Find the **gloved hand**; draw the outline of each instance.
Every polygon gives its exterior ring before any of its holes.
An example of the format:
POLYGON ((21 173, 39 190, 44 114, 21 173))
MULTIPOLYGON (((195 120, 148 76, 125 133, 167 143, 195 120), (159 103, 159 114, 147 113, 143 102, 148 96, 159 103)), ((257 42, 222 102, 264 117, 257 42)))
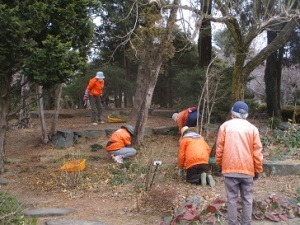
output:
POLYGON ((257 181, 259 177, 259 173, 255 173, 255 176, 253 178, 254 182, 256 179, 257 181))
POLYGON ((182 169, 178 169, 178 176, 180 176, 180 177, 184 175, 184 170, 182 169))
POLYGON ((88 99, 89 94, 89 90, 87 89, 86 88, 85 93, 83 99, 85 101, 89 100, 88 99))

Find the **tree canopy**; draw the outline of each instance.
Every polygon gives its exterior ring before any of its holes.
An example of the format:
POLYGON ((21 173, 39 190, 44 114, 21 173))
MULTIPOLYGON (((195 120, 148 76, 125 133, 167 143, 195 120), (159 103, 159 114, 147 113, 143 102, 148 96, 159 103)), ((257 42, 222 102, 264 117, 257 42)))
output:
POLYGON ((17 72, 25 74, 31 81, 41 85, 51 85, 65 81, 72 75, 78 73, 85 63, 90 49, 90 45, 93 34, 93 22, 90 17, 91 13, 97 2, 93 0, 78 0, 62 1, 58 0, 48 1, 47 0, 41 1, 25 0, 23 1, 1 1, 0 6, 1 31, 0 38, 0 76, 1 80, 0 101, 0 109, 1 113, 0 120, 0 172, 3 172, 4 144, 5 136, 10 103, 10 94, 13 77, 17 72))

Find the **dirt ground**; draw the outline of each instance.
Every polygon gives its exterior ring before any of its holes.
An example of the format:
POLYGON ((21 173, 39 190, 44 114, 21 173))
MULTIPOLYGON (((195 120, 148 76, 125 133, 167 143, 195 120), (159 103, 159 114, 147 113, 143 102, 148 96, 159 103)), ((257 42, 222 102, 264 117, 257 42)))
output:
MULTIPOLYGON (((67 149, 55 149, 50 145, 41 145, 40 140, 40 128, 38 119, 33 119, 34 127, 29 129, 17 129, 13 126, 15 121, 10 121, 11 128, 7 131, 5 163, 6 172, 2 177, 15 182, 0 188, 5 188, 11 192, 22 202, 26 202, 33 207, 43 208, 54 207, 64 207, 74 209, 78 212, 62 217, 66 219, 87 220, 97 220, 112 225, 138 225, 142 224, 147 225, 159 224, 163 216, 169 213, 186 199, 195 195, 200 195, 204 198, 203 207, 209 202, 219 196, 225 198, 224 184, 221 176, 215 176, 216 184, 215 188, 190 185, 177 176, 176 166, 179 135, 155 135, 145 138, 144 146, 138 150, 136 157, 129 160, 139 165, 147 166, 152 172, 154 167, 150 164, 155 160, 161 160, 162 164, 158 169, 151 189, 146 192, 144 191, 145 183, 144 174, 135 175, 116 164, 106 153, 103 149, 96 151, 91 151, 91 145, 96 144, 105 146, 108 137, 102 137, 95 139, 85 139, 67 149), (78 174, 59 173, 54 171, 63 164, 67 154, 70 159, 86 158, 86 170, 78 174), (113 171, 121 171, 122 176, 132 178, 133 182, 127 184, 115 185, 111 183, 113 179, 113 171)), ((289 197, 294 195, 300 186, 299 176, 262 176, 254 185, 254 198, 265 198, 272 194, 282 197, 289 197)), ((107 123, 96 126, 90 125, 90 119, 87 113, 88 108, 83 110, 76 117, 68 118, 59 118, 57 130, 89 130, 121 127, 122 123, 107 123)), ((158 116, 149 116, 147 127, 175 126, 174 121, 170 118, 158 116)), ((212 134, 208 139, 208 143, 212 146, 217 134, 212 134)), ((40 218, 37 224, 42 225, 47 220, 56 218, 40 218)), ((46 120, 49 128, 51 120, 46 120)), ((129 124, 134 125, 134 121, 128 121, 129 124)), ((106 111, 106 115, 113 112, 106 111)), ((154 177, 150 174, 148 178, 154 177)))

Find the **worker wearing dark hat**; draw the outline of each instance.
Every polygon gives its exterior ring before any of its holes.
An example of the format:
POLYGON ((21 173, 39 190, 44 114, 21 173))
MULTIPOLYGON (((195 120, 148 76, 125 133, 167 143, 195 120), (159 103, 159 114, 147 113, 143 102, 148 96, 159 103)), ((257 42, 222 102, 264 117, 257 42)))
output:
POLYGON ((176 122, 178 127, 178 129, 179 133, 184 126, 192 127, 196 127, 197 125, 197 121, 200 120, 201 116, 201 113, 199 113, 196 107, 190 107, 178 113, 174 113, 172 116, 172 119, 176 122))
POLYGON ((222 167, 222 173, 224 177, 224 180, 227 197, 227 212, 228 224, 237 224, 250 225, 252 217, 253 189, 253 180, 258 179, 259 175, 263 170, 263 158, 262 149, 263 149, 258 129, 252 124, 246 120, 248 116, 248 105, 242 101, 236 101, 231 110, 231 119, 222 124, 219 129, 216 145, 216 151, 215 162, 222 167), (240 193, 242 201, 242 209, 241 218, 238 218, 238 197, 240 193))
POLYGON ((112 134, 106 146, 106 151, 110 154, 111 154, 113 159, 118 163, 123 163, 123 159, 133 156, 136 154, 136 150, 131 146, 131 137, 134 136, 134 128, 130 125, 123 125, 125 126, 121 126, 121 128, 112 133, 112 134))

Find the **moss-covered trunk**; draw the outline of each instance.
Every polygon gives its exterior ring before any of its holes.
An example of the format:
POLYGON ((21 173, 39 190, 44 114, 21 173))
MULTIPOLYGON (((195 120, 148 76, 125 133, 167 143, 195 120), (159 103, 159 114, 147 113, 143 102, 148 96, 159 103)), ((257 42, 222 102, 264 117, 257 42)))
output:
POLYGON ((234 102, 240 100, 244 100, 244 91, 247 78, 247 76, 250 74, 245 74, 243 70, 243 68, 246 58, 246 53, 245 55, 246 50, 244 49, 238 49, 236 52, 236 61, 234 67, 232 85, 232 102, 234 102))

